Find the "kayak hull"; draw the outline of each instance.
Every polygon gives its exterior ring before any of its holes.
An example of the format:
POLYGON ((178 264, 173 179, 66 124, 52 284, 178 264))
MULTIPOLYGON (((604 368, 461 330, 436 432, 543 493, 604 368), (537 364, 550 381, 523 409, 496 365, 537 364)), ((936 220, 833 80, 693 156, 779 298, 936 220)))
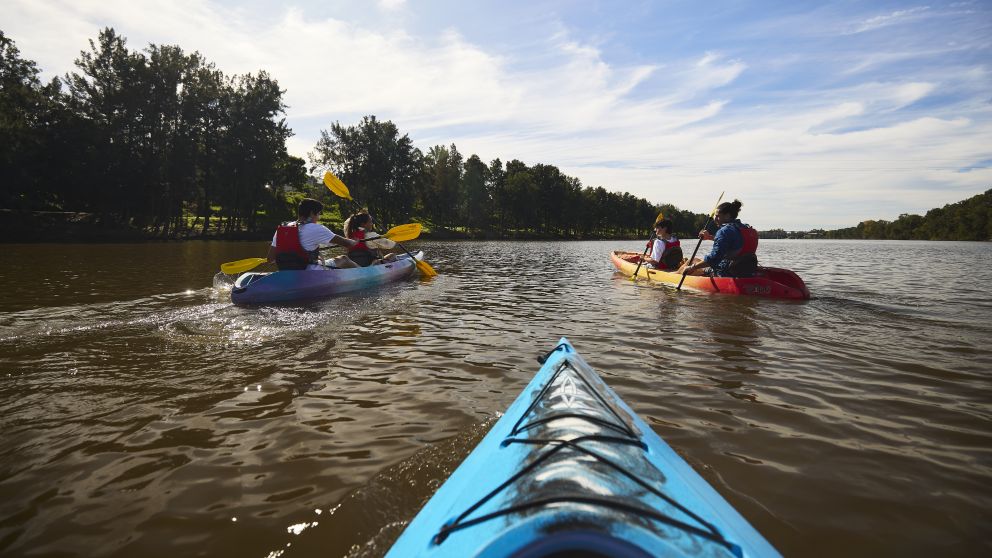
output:
POLYGON ((564 337, 548 355, 541 369, 471 454, 457 468, 409 524, 387 554, 387 558, 425 557, 532 558, 578 554, 601 556, 707 556, 722 557, 779 556, 776 550, 735 510, 625 404, 580 357, 564 337))
MULTIPOLYGON (((805 300, 810 298, 810 292, 801 278, 790 270, 780 268, 760 267, 758 273, 753 277, 740 278, 726 277, 714 277, 687 275, 681 289, 693 291, 797 300, 805 300)), ((677 287, 683 275, 677 273, 650 269, 641 264, 636 276, 650 281, 677 287)), ((611 252, 611 261, 619 271, 628 276, 632 276, 637 268, 637 253, 620 251, 611 252)))
MULTIPOLYGON (((232 303, 239 305, 248 305, 289 303, 321 299, 401 280, 413 274, 417 264, 405 254, 397 257, 395 262, 358 268, 317 270, 281 271, 269 273, 246 273, 237 278, 231 292, 232 303)), ((414 255, 418 261, 423 258, 423 252, 419 252, 414 255)))

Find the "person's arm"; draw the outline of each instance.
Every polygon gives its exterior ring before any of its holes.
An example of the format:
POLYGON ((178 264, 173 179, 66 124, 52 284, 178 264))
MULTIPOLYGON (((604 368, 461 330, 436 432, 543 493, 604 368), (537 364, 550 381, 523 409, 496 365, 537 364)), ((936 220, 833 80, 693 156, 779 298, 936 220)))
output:
POLYGON ((316 243, 318 246, 324 244, 333 244, 348 248, 354 247, 357 243, 357 241, 345 238, 338 235, 323 225, 318 224, 316 243))
POLYGON ((276 254, 276 243, 277 233, 273 235, 273 239, 269 247, 266 259, 270 263, 274 263, 276 254))
POLYGON ((700 261, 684 268, 684 273, 691 273, 702 268, 712 267, 722 260, 726 247, 725 232, 726 228, 721 228, 714 237, 708 231, 704 230, 700 232, 700 238, 705 240, 710 239, 714 242, 711 252, 700 261))
POLYGON ((643 258, 644 262, 657 267, 659 266, 664 252, 665 246, 664 242, 658 238, 653 241, 652 249, 650 255, 643 258))
POLYGON ((336 234, 335 233, 331 239, 330 238, 330 243, 338 245, 343 247, 350 248, 355 246, 358 242, 358 241, 342 237, 336 234))

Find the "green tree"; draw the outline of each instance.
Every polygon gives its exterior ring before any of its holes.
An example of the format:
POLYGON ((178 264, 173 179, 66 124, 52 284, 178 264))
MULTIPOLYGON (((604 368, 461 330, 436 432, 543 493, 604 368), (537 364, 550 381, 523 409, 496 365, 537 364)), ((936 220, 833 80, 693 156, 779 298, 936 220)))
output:
POLYGON ((35 62, 22 58, 16 44, 0 30, 0 183, 5 185, 0 194, 0 203, 3 207, 23 209, 48 208, 56 203, 49 182, 44 179, 51 170, 46 164, 49 158, 46 143, 53 119, 58 113, 54 100, 61 86, 58 78, 45 87, 41 83, 39 77, 40 72, 35 62))
POLYGON ((374 116, 365 116, 357 126, 344 126, 337 122, 332 125, 329 132, 324 129, 314 151, 308 156, 313 169, 330 169, 348 185, 353 197, 366 203, 372 214, 386 225, 408 220, 413 212, 422 173, 422 153, 414 147, 408 135, 401 135, 396 125, 390 121, 380 121, 374 116))
POLYGON ((492 200, 487 187, 489 168, 477 155, 472 155, 464 162, 464 172, 462 177, 463 189, 465 196, 465 210, 464 223, 468 229, 478 231, 488 231, 490 227, 491 217, 490 209, 492 200))
POLYGON ((423 177, 421 197, 426 216, 431 222, 441 227, 450 228, 463 223, 461 218, 463 207, 462 185, 463 159, 453 143, 449 148, 439 145, 430 148, 424 158, 423 177))
POLYGON ((490 222, 494 225, 496 235, 501 237, 505 235, 506 229, 506 223, 507 207, 509 202, 506 187, 506 173, 503 167, 501 160, 497 158, 491 161, 487 173, 487 185, 488 195, 492 202, 492 210, 490 214, 490 222))

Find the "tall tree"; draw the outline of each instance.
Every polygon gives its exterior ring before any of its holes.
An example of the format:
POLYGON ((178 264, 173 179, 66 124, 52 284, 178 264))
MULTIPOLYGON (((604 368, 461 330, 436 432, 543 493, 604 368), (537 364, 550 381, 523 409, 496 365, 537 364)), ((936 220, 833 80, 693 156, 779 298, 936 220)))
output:
POLYGON ((39 120, 46 103, 45 93, 38 76, 40 72, 34 62, 21 57, 15 43, 0 31, 0 182, 6 185, 0 194, 0 204, 6 207, 31 207, 42 203, 36 184, 37 163, 42 147, 43 138, 39 128, 39 120))
POLYGON ((438 226, 448 228, 464 223, 462 216, 464 198, 461 194, 463 165, 462 157, 453 143, 450 148, 440 145, 430 148, 424 159, 421 195, 427 218, 438 226))
POLYGON ((487 189, 487 185, 489 169, 486 165, 478 156, 473 154, 464 162, 464 173, 462 178, 463 188, 465 195, 465 208, 464 223, 468 229, 478 231, 488 231, 490 227, 490 218, 491 198, 487 189))
POLYGON ((349 187, 353 196, 367 204, 372 214, 386 225, 409 219, 412 213, 421 176, 421 152, 414 147, 408 135, 401 135, 396 125, 390 121, 380 121, 374 116, 365 116, 357 126, 344 126, 337 122, 331 125, 330 131, 323 130, 314 151, 308 155, 313 170, 332 169, 349 187))

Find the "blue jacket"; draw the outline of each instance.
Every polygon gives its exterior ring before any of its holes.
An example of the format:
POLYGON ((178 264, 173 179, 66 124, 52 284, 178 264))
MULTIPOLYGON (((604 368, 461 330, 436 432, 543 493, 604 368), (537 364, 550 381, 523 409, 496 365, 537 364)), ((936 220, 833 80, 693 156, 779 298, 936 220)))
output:
POLYGON ((733 262, 729 258, 743 247, 743 237, 738 228, 744 225, 739 219, 736 219, 729 223, 725 224, 719 229, 714 237, 714 243, 711 252, 703 258, 708 266, 719 271, 723 270, 733 262))

